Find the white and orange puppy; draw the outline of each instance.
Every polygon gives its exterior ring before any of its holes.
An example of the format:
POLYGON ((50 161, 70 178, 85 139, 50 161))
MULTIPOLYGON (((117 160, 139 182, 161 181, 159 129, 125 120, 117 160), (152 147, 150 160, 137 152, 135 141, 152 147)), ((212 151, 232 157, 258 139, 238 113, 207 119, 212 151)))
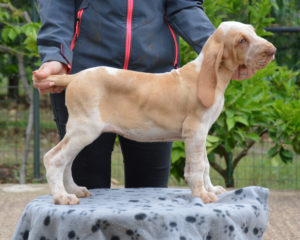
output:
POLYGON ((66 103, 69 114, 65 137, 43 157, 46 169, 48 182, 56 204, 79 204, 78 197, 86 197, 91 195, 85 187, 76 186, 72 178, 71 169, 72 161, 83 148, 92 142, 104 132, 115 132, 127 138, 138 141, 163 141, 184 140, 186 149, 185 178, 192 191, 192 195, 202 198, 205 203, 217 201, 216 195, 225 191, 222 187, 212 185, 209 174, 209 164, 206 152, 206 139, 209 129, 218 117, 222 110, 224 102, 224 92, 233 74, 238 68, 243 69, 246 75, 251 75, 268 64, 274 57, 276 49, 273 45, 264 39, 257 36, 252 26, 236 22, 223 22, 208 40, 201 53, 196 59, 177 70, 161 74, 154 74, 104 67, 97 67, 88 69, 73 75, 59 75, 51 76, 41 81, 53 81, 56 86, 67 86, 66 93, 66 103))

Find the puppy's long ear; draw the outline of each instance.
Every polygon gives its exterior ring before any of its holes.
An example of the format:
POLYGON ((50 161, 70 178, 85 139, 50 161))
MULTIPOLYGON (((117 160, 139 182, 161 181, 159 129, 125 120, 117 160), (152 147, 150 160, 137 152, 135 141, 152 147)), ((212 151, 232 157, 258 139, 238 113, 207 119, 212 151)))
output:
POLYGON ((218 76, 218 72, 222 59, 224 46, 223 41, 217 38, 216 33, 213 34, 208 40, 204 47, 202 51, 203 57, 203 63, 202 61, 200 72, 198 76, 198 97, 200 101, 204 106, 208 108, 214 104, 215 96, 215 92, 217 84, 218 76))

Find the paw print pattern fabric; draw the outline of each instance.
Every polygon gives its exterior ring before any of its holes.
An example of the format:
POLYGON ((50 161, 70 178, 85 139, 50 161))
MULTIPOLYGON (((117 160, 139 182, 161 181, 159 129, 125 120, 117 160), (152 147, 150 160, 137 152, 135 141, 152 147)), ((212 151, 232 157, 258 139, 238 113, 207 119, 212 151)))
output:
POLYGON ((14 233, 13 240, 32 240, 41 239, 45 240, 60 239, 89 240, 150 240, 154 239, 171 240, 233 240, 254 240, 261 239, 266 228, 268 217, 268 207, 267 203, 269 190, 261 187, 247 187, 241 189, 228 192, 221 195, 216 203, 204 204, 200 198, 192 198, 190 189, 158 188, 120 189, 99 189, 91 190, 92 196, 88 198, 80 199, 80 204, 71 206, 54 205, 51 195, 40 197, 30 202, 25 209, 14 233))

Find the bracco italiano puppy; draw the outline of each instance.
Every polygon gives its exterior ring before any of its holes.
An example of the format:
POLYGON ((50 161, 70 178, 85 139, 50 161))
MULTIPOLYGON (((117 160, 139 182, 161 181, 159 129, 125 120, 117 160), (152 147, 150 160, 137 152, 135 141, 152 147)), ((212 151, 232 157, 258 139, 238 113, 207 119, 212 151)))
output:
POLYGON ((71 170, 72 161, 85 146, 91 143, 104 132, 114 132, 132 140, 141 141, 165 141, 184 140, 186 149, 185 178, 192 191, 192 195, 201 198, 205 203, 217 201, 216 195, 225 191, 222 187, 212 185, 209 174, 209 164, 206 152, 206 139, 209 129, 218 117, 222 110, 224 102, 224 92, 235 71, 239 68, 246 72, 245 76, 254 74, 258 70, 265 67, 274 57, 276 49, 273 45, 264 39, 257 36, 252 26, 236 22, 223 22, 208 40, 199 56, 195 60, 176 70, 161 74, 154 74, 104 67, 90 68, 73 75, 59 75, 51 76, 41 81, 54 81, 56 86, 67 86, 66 95, 66 103, 69 114, 66 135, 61 141, 44 156, 44 162, 47 174, 47 179, 56 204, 79 204, 78 198, 91 196, 89 192, 85 187, 78 187, 72 179, 71 170))

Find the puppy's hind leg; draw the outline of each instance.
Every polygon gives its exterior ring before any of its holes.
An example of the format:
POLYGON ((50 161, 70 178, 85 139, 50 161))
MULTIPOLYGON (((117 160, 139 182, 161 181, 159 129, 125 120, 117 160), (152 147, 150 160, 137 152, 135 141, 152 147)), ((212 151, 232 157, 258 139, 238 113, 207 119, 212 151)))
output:
POLYGON ((72 175, 72 171, 71 169, 73 160, 66 166, 64 173, 64 185, 66 189, 67 192, 71 194, 75 194, 78 198, 82 198, 91 196, 91 194, 86 187, 82 187, 77 185, 74 181, 72 175))
POLYGON ((66 158, 64 152, 64 148, 68 145, 69 137, 65 136, 56 146, 46 153, 43 159, 46 172, 47 181, 54 199, 54 204, 78 204, 79 202, 75 195, 71 195, 66 192, 62 181, 63 173, 66 163, 71 159, 66 158))
POLYGON ((68 127, 68 126, 72 125, 72 119, 70 115, 69 117, 66 134, 61 142, 46 154, 44 158, 44 162, 46 169, 46 174, 49 185, 54 199, 54 203, 59 204, 77 204, 80 202, 76 196, 76 191, 71 191, 71 194, 67 192, 64 186, 64 181, 68 183, 73 182, 73 179, 65 179, 68 178, 72 178, 71 174, 67 174, 64 180, 64 176, 67 167, 71 166, 72 162, 79 152, 86 146, 95 140, 99 136, 102 129, 92 123, 84 122, 76 122, 76 126, 68 127))

